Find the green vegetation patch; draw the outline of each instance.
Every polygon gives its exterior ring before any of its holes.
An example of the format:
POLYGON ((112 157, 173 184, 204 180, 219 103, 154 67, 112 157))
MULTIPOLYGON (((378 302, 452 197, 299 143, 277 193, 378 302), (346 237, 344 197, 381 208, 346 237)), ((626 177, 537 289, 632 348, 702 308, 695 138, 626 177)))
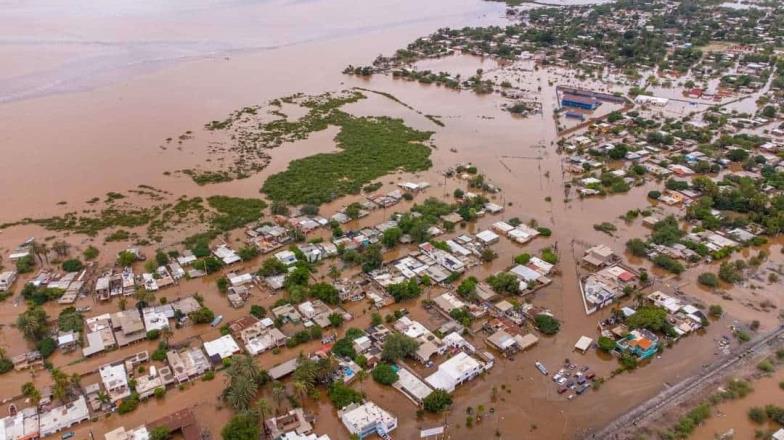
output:
POLYGON ((341 128, 336 140, 341 152, 320 154, 292 161, 286 171, 270 176, 263 185, 262 191, 275 201, 284 201, 290 204, 322 204, 344 195, 359 193, 364 185, 382 176, 400 169, 409 172, 425 170, 431 166, 429 147, 423 143, 431 138, 432 133, 415 130, 406 126, 402 120, 383 117, 355 117, 338 111, 332 121, 341 128))

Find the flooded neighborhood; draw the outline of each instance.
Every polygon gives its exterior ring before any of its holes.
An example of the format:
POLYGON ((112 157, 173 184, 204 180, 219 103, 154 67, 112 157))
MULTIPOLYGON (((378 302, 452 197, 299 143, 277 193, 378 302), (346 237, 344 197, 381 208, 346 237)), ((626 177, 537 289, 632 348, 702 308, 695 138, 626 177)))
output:
POLYGON ((784 6, 772 0, 729 3, 695 0, 525 2, 472 0, 417 2, 285 1, 105 2, 44 0, 6 3, 0 13, 0 46, 5 68, 0 74, 0 186, 0 439, 223 440, 450 439, 784 439, 784 69, 784 6))

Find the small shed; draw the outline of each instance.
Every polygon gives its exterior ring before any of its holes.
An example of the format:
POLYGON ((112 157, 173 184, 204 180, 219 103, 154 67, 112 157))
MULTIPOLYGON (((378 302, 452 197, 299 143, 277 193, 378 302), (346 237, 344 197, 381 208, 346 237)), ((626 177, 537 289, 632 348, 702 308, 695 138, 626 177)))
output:
POLYGON ((589 337, 585 336, 581 336, 580 338, 575 345, 575 349, 583 353, 585 353, 591 346, 593 342, 593 339, 589 337))

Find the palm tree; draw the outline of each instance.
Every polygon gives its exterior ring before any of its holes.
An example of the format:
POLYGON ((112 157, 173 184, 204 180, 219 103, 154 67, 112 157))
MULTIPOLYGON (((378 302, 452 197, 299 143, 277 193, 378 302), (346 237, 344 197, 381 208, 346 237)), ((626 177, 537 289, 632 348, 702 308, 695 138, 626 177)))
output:
POLYGON ((171 329, 168 325, 162 328, 161 334, 165 343, 168 345, 169 340, 173 334, 173 333, 171 329))
POLYGON ((298 397, 303 408, 304 408, 304 402, 305 398, 308 394, 309 390, 309 385, 302 381, 294 381, 292 385, 294 392, 298 397))
POLYGON ((274 381, 272 384, 272 394, 273 398, 279 407, 280 403, 286 395, 286 389, 284 385, 278 381, 274 381))
POLYGON ((78 391, 80 389, 81 385, 80 386, 81 377, 78 373, 73 373, 70 377, 70 386, 78 391))
POLYGON ((258 385, 248 377, 240 376, 241 377, 232 378, 230 386, 226 391, 226 400, 228 401, 229 405, 237 411, 242 411, 248 409, 253 401, 258 390, 258 385))
POLYGON ((31 241, 31 249, 33 253, 38 259, 40 264, 44 264, 44 259, 48 265, 48 253, 49 251, 46 243, 40 243, 36 241, 31 241))
POLYGON ((70 244, 62 240, 58 240, 53 243, 52 249, 57 255, 61 257, 65 257, 68 255, 70 248, 70 244))
POLYGON ((98 395, 97 393, 97 398, 101 403, 106 404, 110 403, 110 399, 109 395, 105 392, 103 391, 99 391, 98 395))
POLYGON ((356 377, 360 384, 360 389, 363 393, 363 384, 364 382, 368 377, 369 376, 366 370, 362 369, 362 370, 358 371, 356 377))
POLYGON ((271 411, 271 407, 269 403, 266 399, 262 398, 256 402, 256 412, 258 413, 261 426, 262 437, 264 437, 266 433, 266 428, 265 421, 267 416, 271 411))

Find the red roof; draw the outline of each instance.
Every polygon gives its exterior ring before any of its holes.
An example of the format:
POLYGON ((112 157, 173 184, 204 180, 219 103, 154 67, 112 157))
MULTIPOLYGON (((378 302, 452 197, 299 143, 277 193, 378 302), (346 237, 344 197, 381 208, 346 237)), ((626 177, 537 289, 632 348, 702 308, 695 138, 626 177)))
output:
POLYGON ((628 282, 633 280, 635 279, 635 275, 627 271, 625 271, 618 275, 619 279, 624 282, 628 282))

